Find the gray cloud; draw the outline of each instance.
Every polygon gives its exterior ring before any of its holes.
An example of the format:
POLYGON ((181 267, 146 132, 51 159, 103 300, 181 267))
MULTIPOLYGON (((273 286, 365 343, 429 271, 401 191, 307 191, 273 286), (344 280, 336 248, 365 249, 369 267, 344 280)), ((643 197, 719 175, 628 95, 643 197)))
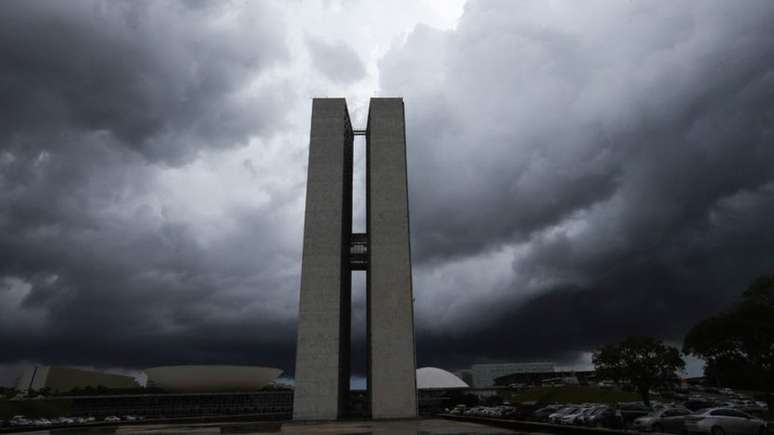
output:
POLYGON ((442 364, 444 356, 465 353, 466 360, 554 355, 591 348, 629 333, 648 333, 679 340, 695 320, 729 303, 752 276, 770 271, 773 246, 763 219, 774 198, 771 143, 774 108, 771 56, 774 52, 774 7, 768 2, 749 2, 742 9, 719 1, 670 5, 647 2, 573 4, 565 3, 470 1, 456 31, 440 31, 420 26, 381 61, 381 93, 406 96, 413 237, 419 294, 420 359, 442 364), (495 283, 487 275, 500 276, 495 283))
MULTIPOLYGON (((269 4, 234 18, 219 6, 180 3, 11 1, 0 4, 0 98, 4 103, 0 117, 0 335, 1 364, 24 360, 48 363, 140 367, 168 362, 221 361, 283 365, 293 354, 295 296, 299 235, 287 215, 297 215, 302 184, 288 176, 283 184, 273 183, 265 161, 254 164, 262 173, 253 181, 255 195, 269 195, 272 203, 236 205, 211 233, 176 203, 164 183, 169 174, 186 173, 203 153, 217 153, 271 137, 285 124, 287 89, 280 81, 270 86, 250 83, 288 57, 283 30, 269 4)), ((212 204, 204 190, 195 203, 212 204)))
MULTIPOLYGON (((560 3, 471 0, 455 29, 442 31, 421 25, 395 42, 379 64, 380 95, 403 95, 406 104, 419 363, 453 368, 484 360, 548 359, 571 363, 594 346, 636 332, 678 341, 694 321, 734 301, 737 291, 758 274, 771 271, 774 243, 767 218, 774 213, 774 149, 774 72, 768 60, 774 53, 774 5, 764 0, 734 5, 719 0, 665 5, 646 1, 560 3)), ((287 34, 282 8, 268 3, 236 10, 229 4, 107 2, 0 1, 0 239, 0 371, 21 361, 133 368, 162 364, 220 362, 275 365, 292 372, 303 212, 305 148, 298 125, 308 125, 308 95, 303 95, 308 73, 281 69, 308 52, 324 79, 308 88, 361 83, 368 73, 360 57, 347 44, 287 34)), ((364 301, 360 276, 355 303, 355 369, 364 371, 364 301)))
POLYGON ((329 42, 324 41, 317 38, 307 37, 306 43, 314 65, 321 73, 331 81, 344 83, 351 82, 363 79, 366 75, 366 68, 357 52, 349 45, 343 41, 329 42))
MULTIPOLYGON (((248 96, 240 89, 250 77, 288 56, 281 28, 267 13, 242 18, 247 22, 226 26, 211 25, 213 20, 224 14, 218 7, 188 8, 186 3, 157 4, 129 2, 107 3, 83 0, 69 3, 12 1, 3 2, 0 32, 0 52, 4 58, 0 97, 14 109, 7 110, 0 122, 0 134, 6 144, 22 141, 30 134, 104 131, 151 160, 177 164, 189 159, 200 148, 230 146, 245 142, 250 134, 265 133, 280 120, 272 108, 285 98, 280 89, 262 89, 260 95, 248 96), (249 32, 242 26, 249 23, 249 32)), ((57 141, 50 141, 48 146, 56 146, 57 141)))

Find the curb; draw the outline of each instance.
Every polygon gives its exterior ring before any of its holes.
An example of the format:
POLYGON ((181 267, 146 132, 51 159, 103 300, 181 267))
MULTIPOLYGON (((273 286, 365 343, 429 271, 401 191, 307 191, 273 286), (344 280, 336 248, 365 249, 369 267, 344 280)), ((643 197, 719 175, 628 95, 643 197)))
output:
MULTIPOLYGON (((445 414, 441 414, 437 416, 445 419, 475 423, 515 430, 522 432, 540 432, 564 435, 629 435, 638 434, 642 432, 630 430, 623 430, 566 425, 561 425, 520 420, 513 420, 482 417, 464 416, 445 414)), ((774 421, 769 421, 767 425, 769 435, 774 433, 774 421)))
POLYGON ((587 427, 534 422, 519 420, 511 420, 482 417, 462 416, 442 414, 438 416, 450 420, 462 421, 481 424, 515 430, 522 432, 539 432, 566 435, 632 435, 633 431, 599 428, 593 428, 587 427))

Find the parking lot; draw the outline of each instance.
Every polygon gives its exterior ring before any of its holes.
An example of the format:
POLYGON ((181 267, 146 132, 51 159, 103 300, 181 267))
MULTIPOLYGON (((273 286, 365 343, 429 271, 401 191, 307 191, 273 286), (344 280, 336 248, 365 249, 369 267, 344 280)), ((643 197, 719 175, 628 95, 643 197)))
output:
POLYGON ((566 426, 601 428, 642 432, 673 433, 702 433, 710 435, 761 435, 767 433, 770 416, 768 404, 750 396, 729 390, 696 389, 668 395, 669 400, 661 399, 652 401, 649 407, 640 402, 590 403, 506 403, 496 406, 472 406, 458 405, 448 410, 450 415, 531 421, 566 426))

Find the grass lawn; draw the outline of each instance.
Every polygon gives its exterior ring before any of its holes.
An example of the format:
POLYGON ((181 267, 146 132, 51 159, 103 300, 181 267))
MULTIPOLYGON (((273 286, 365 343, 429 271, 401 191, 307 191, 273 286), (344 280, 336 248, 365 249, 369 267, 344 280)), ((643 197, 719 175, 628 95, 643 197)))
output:
POLYGON ((565 385, 567 386, 547 387, 536 387, 513 393, 511 393, 510 401, 514 403, 518 402, 535 401, 541 403, 547 403, 551 402, 562 403, 583 403, 587 402, 604 403, 637 401, 642 399, 637 393, 598 388, 598 387, 575 385, 565 385))

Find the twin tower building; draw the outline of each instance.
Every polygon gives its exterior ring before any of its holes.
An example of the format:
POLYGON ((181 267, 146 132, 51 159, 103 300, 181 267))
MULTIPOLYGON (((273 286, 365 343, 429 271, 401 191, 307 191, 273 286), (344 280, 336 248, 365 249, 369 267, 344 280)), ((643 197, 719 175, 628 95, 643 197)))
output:
POLYGON ((417 416, 416 375, 406 156, 404 105, 401 98, 371 98, 366 130, 352 129, 345 99, 339 98, 313 99, 304 233, 293 416, 295 420, 333 420, 343 416, 348 398, 350 377, 351 309, 351 271, 363 270, 367 275, 367 304, 368 394, 372 418, 408 418, 417 416), (352 233, 353 139, 358 134, 366 137, 366 194, 367 232, 352 233))

